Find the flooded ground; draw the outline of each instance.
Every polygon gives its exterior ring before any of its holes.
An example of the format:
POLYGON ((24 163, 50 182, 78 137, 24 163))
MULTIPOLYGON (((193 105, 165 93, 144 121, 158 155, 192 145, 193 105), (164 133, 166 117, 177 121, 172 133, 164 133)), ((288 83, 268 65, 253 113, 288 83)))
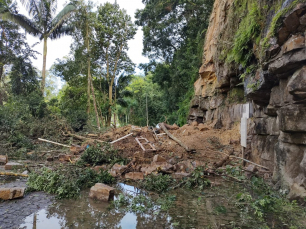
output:
MULTIPOLYGON (((137 205, 132 209, 124 206, 119 206, 109 203, 98 201, 88 198, 89 190, 82 191, 80 197, 76 199, 67 199, 59 200, 50 195, 40 192, 27 193, 24 198, 10 201, 0 202, 0 229, 7 229, 11 228, 34 229, 72 229, 76 228, 89 229, 108 228, 121 229, 178 228, 208 228, 265 228, 262 223, 254 218, 244 210, 240 210, 236 204, 237 200, 236 195, 244 190, 241 184, 233 182, 215 182, 218 186, 207 188, 202 191, 198 191, 191 189, 178 189, 167 193, 167 195, 175 196, 174 205, 165 211, 160 207, 161 203, 157 200, 163 199, 155 193, 147 192, 138 189, 131 185, 120 183, 114 186, 117 190, 115 198, 116 203, 123 196, 130 200, 136 197, 143 196, 151 200, 153 207, 137 205), (238 224, 244 226, 237 227, 238 224)), ((25 180, 16 179, 2 180, 2 185, 16 185, 25 184, 25 180)), ((267 228, 290 228, 286 225, 274 227, 273 216, 269 222, 272 226, 267 228)), ((294 228, 306 228, 306 226, 296 227, 294 228)))
MULTIPOLYGON (((20 228, 54 229, 61 228, 80 228, 84 229, 101 228, 147 229, 148 228, 230 228, 239 217, 239 213, 235 207, 229 204, 233 196, 232 187, 225 188, 223 187, 214 187, 201 192, 194 192, 191 190, 178 190, 170 194, 176 196, 175 206, 166 212, 158 210, 154 208, 147 211, 135 213, 127 210, 123 207, 120 209, 109 209, 110 204, 88 198, 88 194, 89 190, 83 191, 81 197, 76 200, 56 200, 49 206, 33 214, 29 215, 19 227, 20 228)), ((127 195, 127 193, 135 195, 139 194, 139 190, 129 185, 120 184, 117 188, 127 195)))

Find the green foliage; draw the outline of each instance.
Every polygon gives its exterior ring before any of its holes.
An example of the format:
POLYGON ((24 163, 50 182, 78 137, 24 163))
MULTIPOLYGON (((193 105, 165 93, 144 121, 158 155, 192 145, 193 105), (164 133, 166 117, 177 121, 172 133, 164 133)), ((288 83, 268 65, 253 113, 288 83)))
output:
POLYGON ((87 188, 92 186, 96 183, 104 183, 109 184, 114 183, 114 178, 107 172, 102 170, 98 173, 91 169, 82 169, 75 167, 71 167, 69 166, 65 167, 61 166, 55 170, 44 168, 37 173, 30 173, 29 178, 27 184, 30 190, 43 191, 52 194, 56 194, 58 198, 74 198, 79 196, 81 189, 87 188))
POLYGON ((108 164, 113 164, 117 163, 122 164, 126 164, 128 161, 128 159, 124 158, 119 154, 117 150, 115 150, 109 143, 104 143, 101 147, 100 145, 94 146, 92 146, 86 149, 82 155, 81 158, 78 162, 79 165, 83 164, 100 165, 105 163, 108 164))
POLYGON ((146 195, 140 194, 139 194, 135 196, 129 195, 125 195, 121 193, 120 193, 116 200, 112 202, 110 208, 114 208, 118 210, 131 212, 134 213, 148 213, 154 210, 153 214, 157 214, 161 211, 167 211, 172 207, 174 206, 174 203, 176 199, 176 195, 167 195, 154 199, 146 195))
POLYGON ((196 167, 196 168, 187 179, 185 186, 189 188, 198 188, 202 190, 206 187, 209 187, 210 185, 210 181, 208 179, 204 178, 204 168, 202 167, 196 167))
POLYGON ((242 209, 251 209, 251 213, 259 220, 263 222, 265 220, 270 216, 273 215, 276 220, 276 224, 279 226, 286 224, 291 228, 300 228, 299 222, 298 218, 303 217, 301 214, 303 214, 298 206, 296 201, 290 201, 280 192, 273 190, 270 186, 266 184, 262 178, 252 177, 251 181, 247 184, 249 185, 248 189, 249 191, 243 193, 239 193, 236 198, 237 200, 237 206, 242 209))
POLYGON ((147 176, 146 176, 144 180, 140 182, 140 187, 150 191, 155 191, 159 193, 167 191, 170 187, 176 181, 169 175, 156 174, 151 174, 147 176))
POLYGON ((260 38, 261 31, 262 25, 262 18, 259 7, 255 0, 251 3, 247 3, 246 6, 249 10, 249 12, 242 20, 239 25, 239 27, 235 34, 234 42, 233 47, 228 54, 226 60, 228 62, 233 62, 240 64, 245 67, 254 59, 253 48, 253 43, 257 43, 259 42, 258 38, 260 38))
POLYGON ((198 70, 201 65, 203 45, 205 34, 209 21, 209 16, 211 12, 214 1, 210 0, 199 0, 191 1, 187 0, 153 1, 145 1, 145 8, 136 12, 137 24, 143 27, 144 35, 143 41, 144 45, 143 53, 152 59, 150 63, 141 65, 144 69, 147 75, 151 71, 153 83, 157 83, 163 96, 162 101, 162 108, 157 112, 166 111, 158 115, 167 117, 167 121, 172 124, 175 123, 182 125, 186 123, 187 117, 189 110, 189 105, 193 92, 193 85, 198 76, 198 70))

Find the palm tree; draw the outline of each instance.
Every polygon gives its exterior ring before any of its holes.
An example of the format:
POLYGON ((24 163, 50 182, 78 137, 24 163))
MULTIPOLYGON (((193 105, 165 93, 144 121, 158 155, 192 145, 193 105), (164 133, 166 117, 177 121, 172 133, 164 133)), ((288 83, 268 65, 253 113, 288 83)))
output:
POLYGON ((70 15, 76 8, 75 4, 70 3, 67 5, 55 16, 55 12, 57 7, 57 0, 20 0, 26 7, 30 16, 32 16, 32 21, 23 15, 15 13, 8 11, 2 13, 2 19, 14 22, 22 27, 29 33, 40 38, 40 40, 44 40, 43 57, 43 64, 42 75, 41 90, 44 92, 46 73, 46 67, 47 45, 47 38, 54 39, 59 38, 64 35, 68 35, 72 31, 72 27, 65 24, 66 20, 70 15))

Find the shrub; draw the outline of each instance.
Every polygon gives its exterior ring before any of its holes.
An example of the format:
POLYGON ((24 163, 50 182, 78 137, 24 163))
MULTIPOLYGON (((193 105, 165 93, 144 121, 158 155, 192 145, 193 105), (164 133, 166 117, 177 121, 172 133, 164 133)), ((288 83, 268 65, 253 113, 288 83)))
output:
POLYGON ((141 187, 147 190, 159 192, 163 192, 168 190, 173 183, 174 185, 175 180, 169 175, 165 175, 159 174, 157 175, 151 174, 145 178, 140 184, 141 187))
POLYGON ((187 178, 187 180, 185 184, 186 187, 191 188, 196 188, 194 187, 201 189, 201 190, 205 188, 206 187, 210 186, 210 184, 211 184, 209 180, 205 178, 204 177, 203 167, 197 167, 191 174, 189 178, 187 178))
POLYGON ((86 149, 82 155, 81 158, 78 163, 81 165, 81 164, 85 164, 98 165, 106 163, 107 164, 113 164, 117 163, 122 164, 126 164, 128 161, 128 159, 124 158, 119 154, 117 150, 113 149, 111 145, 109 143, 105 143, 101 148, 98 144, 98 146, 92 146, 86 149))
POLYGON ((102 183, 109 184, 114 183, 115 179, 106 171, 102 171, 102 170, 98 173, 91 169, 83 169, 75 167, 76 166, 71 167, 71 166, 66 167, 60 166, 57 170, 53 170, 45 168, 38 172, 30 173, 29 178, 27 184, 30 190, 43 191, 52 194, 56 194, 58 198, 74 198, 79 196, 80 190, 86 188, 93 186, 96 183, 102 183))

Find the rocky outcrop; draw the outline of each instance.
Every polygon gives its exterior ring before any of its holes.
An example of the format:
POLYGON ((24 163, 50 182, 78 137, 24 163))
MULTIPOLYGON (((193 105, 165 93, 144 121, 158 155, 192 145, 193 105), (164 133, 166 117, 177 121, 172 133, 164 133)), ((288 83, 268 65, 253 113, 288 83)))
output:
POLYGON ((290 197, 306 196, 306 61, 306 3, 302 1, 284 1, 280 8, 276 5, 280 1, 258 1, 216 0, 210 20, 210 25, 207 32, 205 41, 203 63, 199 71, 199 78, 194 84, 195 96, 191 102, 191 107, 189 115, 189 122, 205 123, 214 128, 223 128, 228 129, 241 120, 244 103, 249 102, 251 109, 248 124, 248 154, 251 161, 267 167, 272 171, 274 180, 290 190, 290 197), (262 26, 258 39, 250 38, 247 44, 249 48, 248 55, 250 54, 249 62, 240 63, 234 58, 230 58, 231 50, 226 54, 226 47, 232 48, 238 34, 243 34, 241 25, 255 7, 266 17, 260 17, 262 26), (244 6, 246 13, 241 12, 244 6), (238 20, 235 14, 239 14, 238 20))

